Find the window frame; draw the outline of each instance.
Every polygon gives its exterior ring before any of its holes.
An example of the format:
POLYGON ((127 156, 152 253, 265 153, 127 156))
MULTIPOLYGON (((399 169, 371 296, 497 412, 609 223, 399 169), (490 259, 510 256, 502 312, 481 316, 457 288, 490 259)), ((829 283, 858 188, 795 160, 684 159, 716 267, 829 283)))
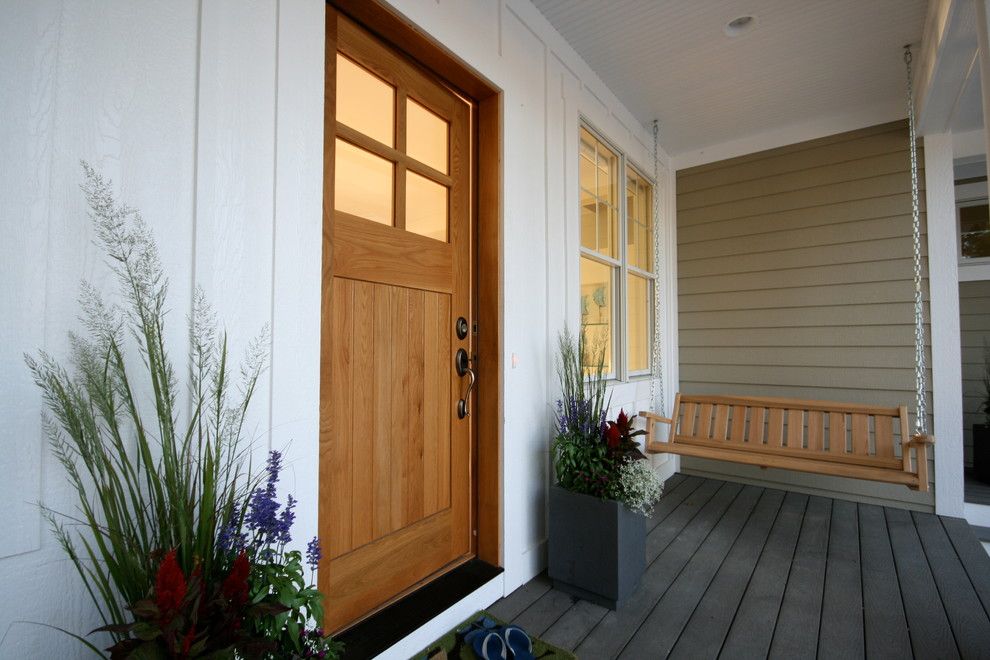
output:
POLYGON ((653 373, 653 344, 655 340, 657 319, 654 301, 659 283, 658 265, 654 248, 657 226, 654 210, 656 202, 657 182, 620 148, 583 116, 579 119, 578 134, 578 160, 581 156, 581 131, 584 130, 615 154, 617 159, 618 229, 615 239, 617 243, 617 258, 613 258, 584 246, 582 239, 580 161, 578 161, 578 261, 578 297, 580 302, 580 259, 585 258, 613 269, 616 275, 612 288, 613 306, 611 323, 613 327, 612 347, 614 367, 606 376, 610 381, 625 382, 649 379, 653 373), (628 177, 631 172, 648 184, 650 193, 649 217, 650 235, 649 251, 652 271, 629 265, 628 250, 628 177), (650 303, 647 312, 647 329, 648 365, 645 370, 633 370, 629 368, 629 275, 641 277, 647 281, 647 296, 650 303))

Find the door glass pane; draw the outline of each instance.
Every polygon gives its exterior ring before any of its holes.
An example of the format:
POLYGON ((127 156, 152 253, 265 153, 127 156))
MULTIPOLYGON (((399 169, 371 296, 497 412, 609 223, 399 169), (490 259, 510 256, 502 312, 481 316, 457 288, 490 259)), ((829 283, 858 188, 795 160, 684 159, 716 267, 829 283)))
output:
POLYGON ((628 369, 630 373, 649 371, 650 367, 650 320, 652 316, 651 291, 651 280, 629 273, 627 283, 627 315, 628 323, 627 341, 628 369))
POLYGON ((448 123, 412 99, 407 99, 407 131, 406 138, 407 144, 406 151, 409 156, 443 173, 448 173, 448 123))
POLYGON ((653 238, 652 233, 652 186, 632 169, 627 169, 627 184, 626 188, 627 202, 627 259, 630 266, 648 271, 652 271, 653 238))
POLYGON ((394 99, 395 91, 393 87, 343 55, 337 52, 336 93, 336 120, 388 146, 394 146, 394 99))
MULTIPOLYGON (((581 296, 581 315, 582 327, 587 343, 589 356, 598 355, 604 349, 604 365, 606 373, 613 373, 613 345, 614 307, 613 302, 614 280, 614 268, 586 257, 581 257, 580 262, 581 296)), ((594 363, 584 365, 593 368, 594 363)))
POLYGON ((393 225, 393 163, 338 138, 336 142, 335 158, 334 209, 387 225, 393 225))
POLYGON ((444 242, 448 241, 448 189, 444 186, 411 171, 407 171, 406 200, 406 230, 444 242))
POLYGON ((959 207, 960 245, 962 258, 975 258, 990 257, 990 215, 988 215, 988 203, 971 205, 959 207))

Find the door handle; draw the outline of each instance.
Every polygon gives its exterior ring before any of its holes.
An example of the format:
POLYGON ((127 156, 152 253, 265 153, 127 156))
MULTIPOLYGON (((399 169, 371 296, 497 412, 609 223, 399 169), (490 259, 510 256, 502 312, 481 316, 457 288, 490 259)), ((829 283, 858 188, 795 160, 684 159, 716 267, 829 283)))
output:
POLYGON ((462 419, 466 417, 470 414, 468 402, 468 398, 475 385, 476 377, 474 372, 470 365, 470 359, 467 352, 464 348, 459 348, 455 355, 455 367, 457 374, 461 377, 468 376, 469 382, 466 390, 462 398, 458 400, 457 409, 458 418, 462 419))

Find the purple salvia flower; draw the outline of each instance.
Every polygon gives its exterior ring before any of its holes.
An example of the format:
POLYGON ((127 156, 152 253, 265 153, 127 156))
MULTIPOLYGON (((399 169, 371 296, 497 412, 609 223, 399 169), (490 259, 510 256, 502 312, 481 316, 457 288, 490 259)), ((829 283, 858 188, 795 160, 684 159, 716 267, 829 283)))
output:
POLYGON ((322 551, 319 538, 314 536, 312 540, 308 543, 306 553, 307 563, 314 571, 317 567, 322 557, 322 551))

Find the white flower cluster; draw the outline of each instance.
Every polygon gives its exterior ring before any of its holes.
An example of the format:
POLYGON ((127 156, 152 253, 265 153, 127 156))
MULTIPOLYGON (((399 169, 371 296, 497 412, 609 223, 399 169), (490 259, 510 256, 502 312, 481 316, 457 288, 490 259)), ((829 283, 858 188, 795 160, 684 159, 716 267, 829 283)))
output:
POLYGON ((620 500, 631 509, 647 516, 652 514, 653 506, 659 499, 662 494, 663 482, 659 476, 652 468, 649 460, 628 460, 620 467, 619 478, 621 493, 620 500))

